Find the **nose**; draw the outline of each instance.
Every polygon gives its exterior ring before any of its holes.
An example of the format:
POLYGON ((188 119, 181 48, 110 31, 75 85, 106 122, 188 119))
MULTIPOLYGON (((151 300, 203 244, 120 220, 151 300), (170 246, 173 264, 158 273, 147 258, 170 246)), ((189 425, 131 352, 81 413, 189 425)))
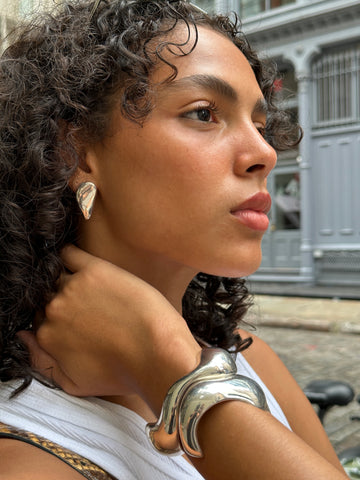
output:
POLYGON ((234 164, 234 174, 244 176, 245 175, 253 176, 255 175, 262 179, 267 177, 276 164, 277 159, 277 155, 274 149, 265 139, 260 133, 254 124, 252 124, 241 131, 237 138, 237 149, 236 158, 234 164))

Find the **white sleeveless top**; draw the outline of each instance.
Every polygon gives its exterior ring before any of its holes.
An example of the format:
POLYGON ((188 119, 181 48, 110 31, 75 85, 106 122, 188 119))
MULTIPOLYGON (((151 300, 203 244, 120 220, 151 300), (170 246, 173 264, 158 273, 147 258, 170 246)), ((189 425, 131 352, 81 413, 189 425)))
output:
MULTIPOLYGON (((34 380, 29 387, 13 399, 9 399, 9 395, 13 390, 17 382, 0 383, 0 422, 34 433, 77 453, 98 465, 119 480, 200 480, 204 478, 181 455, 169 457, 158 453, 152 448, 145 434, 146 421, 136 413, 122 406, 95 397, 81 398, 72 397, 61 391, 48 388, 34 380)), ((238 373, 254 379, 263 389, 272 415, 290 429, 287 419, 271 393, 242 355, 238 353, 237 358, 238 373)))

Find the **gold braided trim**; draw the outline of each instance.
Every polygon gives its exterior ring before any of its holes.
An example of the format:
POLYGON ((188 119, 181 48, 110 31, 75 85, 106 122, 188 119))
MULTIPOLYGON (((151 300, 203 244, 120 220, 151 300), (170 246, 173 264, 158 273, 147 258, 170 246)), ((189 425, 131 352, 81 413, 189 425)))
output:
POLYGON ((29 432, 4 424, 0 422, 0 437, 10 438, 25 442, 40 448, 57 457, 66 463, 82 475, 89 480, 116 480, 112 476, 98 466, 87 459, 50 441, 29 432))

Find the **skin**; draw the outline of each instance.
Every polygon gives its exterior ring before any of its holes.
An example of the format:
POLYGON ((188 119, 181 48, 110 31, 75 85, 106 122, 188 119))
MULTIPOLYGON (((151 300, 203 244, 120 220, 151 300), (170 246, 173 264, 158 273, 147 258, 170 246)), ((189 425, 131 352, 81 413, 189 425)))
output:
MULTIPOLYGON (((83 146, 83 163, 73 180, 74 191, 82 181, 92 181, 99 187, 93 217, 81 227, 81 250, 70 247, 64 251, 64 263, 73 274, 63 277, 58 294, 46 308, 46 319, 35 337, 28 333, 21 334, 32 352, 34 364, 47 375, 51 375, 67 392, 76 395, 97 395, 130 408, 150 422, 157 417, 167 390, 177 379, 193 370, 199 361, 200 349, 180 313, 181 299, 189 282, 198 271, 225 276, 245 276, 256 270, 261 260, 261 239, 264 232, 250 228, 233 215, 234 209, 254 194, 266 191, 266 179, 276 161, 275 153, 262 136, 266 120, 261 90, 245 57, 230 41, 212 30, 199 27, 199 44, 187 57, 170 57, 179 70, 176 82, 161 84, 170 73, 166 65, 159 65, 152 78, 155 85, 155 108, 143 127, 130 122, 114 110, 109 134, 101 143, 83 146)), ((268 414, 240 402, 227 402, 211 409, 204 417, 199 426, 199 437, 205 456, 200 460, 190 460, 206 479, 259 479, 266 470, 268 480, 313 479, 346 478, 314 412, 294 380, 274 352, 256 337, 245 356, 278 400, 295 432, 291 433, 268 414), (249 462, 259 450, 265 454, 249 462), (228 424, 234 426, 229 436, 228 424)), ((59 460, 13 440, 1 440, 0 452, 26 458, 27 478, 55 479, 59 460)), ((25 464, 5 461, 0 464, 0 478, 19 479, 25 464)), ((65 478, 84 478, 70 470, 65 478)))

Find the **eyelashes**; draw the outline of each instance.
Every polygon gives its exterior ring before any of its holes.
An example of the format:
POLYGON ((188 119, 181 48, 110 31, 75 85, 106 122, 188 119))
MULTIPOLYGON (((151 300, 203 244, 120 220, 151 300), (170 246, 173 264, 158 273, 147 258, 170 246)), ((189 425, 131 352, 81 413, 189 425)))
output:
POLYGON ((257 127, 257 129, 260 134, 264 139, 267 133, 265 125, 264 127, 257 127))
POLYGON ((214 102, 200 105, 187 112, 183 113, 182 117, 198 121, 202 123, 208 123, 217 122, 219 113, 218 109, 214 102))
MULTIPOLYGON (((203 103, 195 106, 190 110, 181 114, 181 117, 195 121, 205 125, 213 123, 220 123, 221 119, 221 111, 214 102, 208 102, 207 104, 203 103)), ((267 137, 269 132, 267 126, 262 124, 261 122, 254 121, 254 125, 259 133, 263 138, 267 137)))

